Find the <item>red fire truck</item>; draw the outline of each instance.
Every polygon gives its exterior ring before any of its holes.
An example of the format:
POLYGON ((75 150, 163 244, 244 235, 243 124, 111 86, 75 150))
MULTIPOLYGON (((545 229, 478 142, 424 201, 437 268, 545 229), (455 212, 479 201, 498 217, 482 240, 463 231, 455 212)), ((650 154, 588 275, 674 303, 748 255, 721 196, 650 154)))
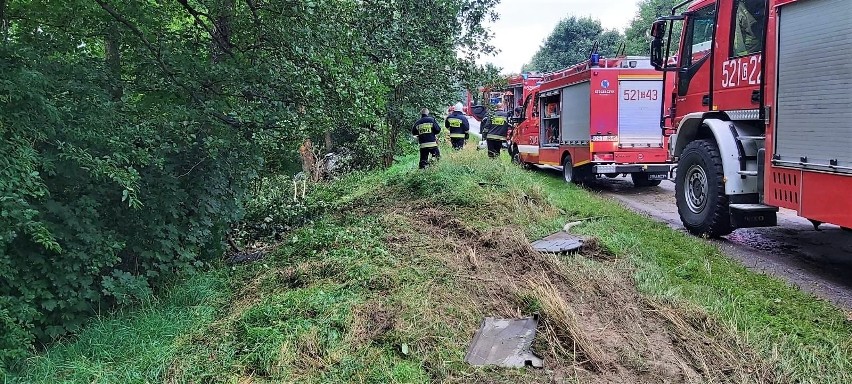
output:
POLYGON ((497 104, 502 102, 504 95, 502 91, 493 90, 488 87, 479 87, 475 94, 468 90, 463 93, 463 112, 467 115, 472 116, 479 119, 476 113, 477 110, 485 111, 484 105, 496 106, 497 104))
POLYGON ((663 125, 676 130, 670 141, 670 156, 677 161, 675 182, 677 207, 684 226, 695 235, 722 236, 737 228, 775 226, 778 207, 793 209, 818 227, 823 221, 852 228, 852 44, 852 6, 848 0, 688 0, 674 7, 671 16, 660 18, 652 25, 651 64, 676 82, 665 93, 672 101, 671 109, 662 118, 663 125), (682 23, 679 39, 672 32, 675 23, 682 23))
POLYGON ((490 87, 480 87, 477 91, 477 95, 473 95, 470 91, 464 91, 463 96, 463 103, 464 113, 480 119, 474 112, 475 107, 479 107, 483 104, 488 104, 493 107, 502 102, 505 111, 511 113, 514 107, 520 104, 523 99, 536 85, 542 76, 536 72, 531 72, 507 77, 507 85, 499 89, 492 90, 490 87))
POLYGON ((649 65, 646 57, 623 57, 612 59, 599 59, 595 53, 590 60, 557 72, 545 74, 537 87, 532 89, 523 102, 523 117, 510 139, 510 152, 517 163, 561 167, 566 182, 581 182, 604 175, 614 177, 623 174, 630 174, 636 186, 652 186, 667 178, 670 169, 666 147, 667 139, 659 127, 659 116, 663 99, 662 75, 649 65))
POLYGON ((525 97, 536 87, 541 79, 541 74, 535 72, 530 73, 526 73, 509 77, 507 82, 507 86, 503 89, 504 92, 502 102, 506 112, 511 113, 513 112, 514 108, 521 105, 525 97))

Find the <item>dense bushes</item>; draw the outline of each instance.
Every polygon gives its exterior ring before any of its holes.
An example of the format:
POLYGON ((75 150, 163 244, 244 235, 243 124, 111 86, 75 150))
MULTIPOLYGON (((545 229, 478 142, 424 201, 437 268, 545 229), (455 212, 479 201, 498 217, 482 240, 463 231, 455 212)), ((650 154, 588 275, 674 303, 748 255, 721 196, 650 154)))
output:
MULTIPOLYGON (((114 104, 98 85, 77 80, 58 81, 42 65, 2 48, 0 83, 8 99, 4 106, 0 190, 2 232, 0 239, 0 340, 4 358, 22 356, 32 340, 46 341, 79 327, 92 312, 150 295, 152 288, 176 272, 196 269, 219 252, 226 227, 240 216, 241 187, 257 171, 260 160, 232 131, 182 111, 158 111, 159 106, 146 107, 114 104), (172 123, 192 118, 194 123, 172 123)), ((84 78, 93 73, 74 67, 66 69, 84 78)))
MULTIPOLYGON (((448 105, 453 84, 479 73, 457 57, 455 48, 477 51, 487 33, 480 27, 493 0, 446 0, 424 7, 415 0, 350 0, 272 1, 200 0, 169 2, 82 1, 44 2, 0 0, 0 331, 0 368, 30 352, 33 341, 46 342, 77 328, 92 313, 148 296, 168 278, 203 266, 222 253, 224 235, 243 216, 246 191, 261 176, 272 177, 298 169, 296 150, 306 138, 322 144, 322 150, 345 147, 352 153, 346 165, 355 168, 387 165, 400 150, 399 144, 419 106, 448 105)), ((305 205, 302 211, 288 207, 288 214, 272 212, 272 220, 295 225, 317 207, 305 205)))

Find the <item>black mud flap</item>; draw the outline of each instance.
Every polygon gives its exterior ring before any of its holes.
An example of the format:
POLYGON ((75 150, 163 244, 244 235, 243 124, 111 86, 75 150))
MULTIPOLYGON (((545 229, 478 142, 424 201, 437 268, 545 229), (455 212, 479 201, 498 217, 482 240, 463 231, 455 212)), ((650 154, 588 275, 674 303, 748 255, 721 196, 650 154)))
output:
POLYGON ((761 204, 730 204, 729 206, 731 227, 736 228, 769 227, 777 225, 777 216, 778 208, 761 204))

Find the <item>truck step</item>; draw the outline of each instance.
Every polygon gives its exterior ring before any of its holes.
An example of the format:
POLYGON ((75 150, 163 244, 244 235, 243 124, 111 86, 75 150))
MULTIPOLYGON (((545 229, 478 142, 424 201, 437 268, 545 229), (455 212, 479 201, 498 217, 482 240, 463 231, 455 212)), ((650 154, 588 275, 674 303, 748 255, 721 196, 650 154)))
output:
POLYGON ((732 228, 768 227, 777 225, 777 216, 778 208, 762 204, 729 204, 729 210, 732 228))
POLYGON ((765 140, 765 136, 737 136, 737 140, 743 141, 748 140, 762 141, 765 140))

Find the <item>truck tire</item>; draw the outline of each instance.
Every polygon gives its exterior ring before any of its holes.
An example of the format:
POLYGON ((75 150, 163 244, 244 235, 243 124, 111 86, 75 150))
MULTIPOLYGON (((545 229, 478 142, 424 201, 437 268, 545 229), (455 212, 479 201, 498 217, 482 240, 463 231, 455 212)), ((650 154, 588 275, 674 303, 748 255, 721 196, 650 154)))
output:
POLYGON ((527 170, 530 169, 530 164, 523 161, 520 156, 520 152, 517 151, 517 149, 513 152, 512 157, 512 162, 518 165, 523 169, 527 170))
POLYGON ((697 140, 688 144, 680 155, 676 176, 675 185, 676 202, 679 215, 684 226, 692 235, 711 237, 717 237, 729 234, 733 230, 730 225, 729 204, 724 187, 724 174, 721 156, 716 143, 710 140, 697 140))
POLYGON ((573 163, 570 155, 566 154, 562 160, 562 165, 563 171, 562 169, 563 178, 567 184, 573 183, 575 184, 580 183, 575 175, 575 168, 573 167, 573 163))
POLYGON ((631 179, 635 187, 647 187, 658 186, 661 184, 661 180, 649 180, 649 174, 644 172, 639 172, 637 173, 631 173, 631 179))

